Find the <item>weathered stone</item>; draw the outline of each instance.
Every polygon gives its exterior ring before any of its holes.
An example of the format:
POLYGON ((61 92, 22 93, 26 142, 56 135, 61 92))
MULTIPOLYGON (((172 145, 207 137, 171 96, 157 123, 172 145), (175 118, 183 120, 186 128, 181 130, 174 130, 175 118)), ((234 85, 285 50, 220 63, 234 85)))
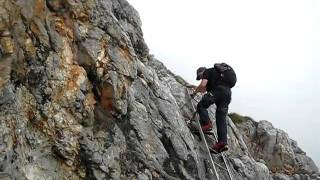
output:
POLYGON ((270 176, 268 168, 264 165, 256 162, 249 157, 247 156, 243 156, 239 158, 235 158, 231 160, 232 164, 234 164, 236 168, 237 175, 241 176, 236 178, 242 179, 246 179, 244 178, 251 179, 268 179, 268 180, 273 178, 270 176))
POLYGON ((38 37, 42 44, 46 46, 47 47, 51 46, 50 45, 50 42, 48 41, 50 41, 47 30, 46 29, 45 24, 42 23, 46 23, 40 20, 42 19, 36 18, 34 18, 32 24, 31 22, 31 27, 30 27, 32 32, 38 37))
POLYGON ((4 173, 0 172, 0 179, 3 180, 11 180, 11 175, 7 173, 4 173))
POLYGON ((7 103, 9 104, 13 99, 14 101, 14 93, 12 87, 13 89, 13 87, 9 85, 7 86, 6 86, 2 89, 0 91, 0 106, 5 104, 7 103))
POLYGON ((5 56, 0 59, 0 93, 2 89, 5 88, 5 87, 8 83, 10 79, 10 75, 12 68, 12 66, 13 56, 7 55, 3 55, 5 56))
POLYGON ((245 140, 249 148, 251 154, 257 159, 263 159, 271 171, 276 172, 281 172, 290 175, 290 174, 299 173, 297 174, 304 173, 311 174, 319 171, 313 161, 298 147, 296 142, 290 139, 284 131, 274 128, 271 123, 266 121, 254 122, 251 118, 247 122, 236 125, 243 131, 241 131, 245 136, 245 140))
POLYGON ((3 6, 2 8, 3 4, 0 8, 0 31, 5 31, 6 29, 7 28, 8 28, 9 23, 10 19, 9 21, 9 15, 7 11, 3 6))
POLYGON ((293 176, 294 180, 300 180, 300 176, 297 174, 296 174, 293 176))
MULTIPOLYGON (((157 179, 175 180, 180 179, 214 179, 215 175, 208 159, 207 150, 199 137, 191 133, 187 125, 195 110, 196 101, 192 100, 189 94, 191 85, 178 76, 169 71, 163 64, 150 54, 143 37, 140 18, 137 11, 124 0, 23 0, 11 1, 0 1, 0 31, 1 35, 0 78, 0 179, 136 179, 140 180, 157 179)), ((273 179, 287 179, 293 172, 299 179, 319 177, 310 175, 318 173, 317 167, 285 132, 276 129, 266 121, 256 122, 251 119, 245 123, 235 124, 228 118, 228 140, 230 149, 225 155, 234 179, 273 179)), ((224 170, 217 168, 221 180, 229 179, 229 175, 224 170)), ((216 163, 223 165, 220 155, 211 156, 216 163)), ((210 147, 216 140, 212 135, 206 135, 210 147)), ((215 110, 213 106, 209 111, 211 120, 215 119, 215 110)))
POLYGON ((312 179, 315 179, 319 176, 317 174, 313 174, 309 177, 312 179))
POLYGON ((277 174, 279 173, 276 174, 272 176, 273 180, 290 180, 290 177, 288 175, 282 174, 277 174))
POLYGON ((0 43, 2 48, 2 52, 5 54, 13 54, 14 52, 14 45, 13 41, 11 37, 11 33, 8 31, 4 31, 1 36, 0 43))
POLYGON ((53 11, 60 12, 64 12, 66 10, 66 6, 65 1, 59 0, 46 0, 48 8, 52 10, 53 11))

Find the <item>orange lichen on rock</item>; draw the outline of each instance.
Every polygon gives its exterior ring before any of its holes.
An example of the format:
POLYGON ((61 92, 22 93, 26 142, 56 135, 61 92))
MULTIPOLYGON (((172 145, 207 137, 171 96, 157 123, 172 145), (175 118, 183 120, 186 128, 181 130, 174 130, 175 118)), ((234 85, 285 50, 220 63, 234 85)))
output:
POLYGON ((72 41, 74 39, 74 35, 72 29, 66 26, 64 19, 60 17, 56 17, 55 20, 55 28, 56 30, 61 36, 69 38, 72 41))
POLYGON ((30 23, 30 29, 35 35, 39 36, 40 35, 40 31, 38 25, 37 27, 37 23, 36 25, 34 21, 30 23))
POLYGON ((71 10, 70 15, 73 19, 76 19, 82 22, 86 22, 89 21, 89 16, 87 10, 86 10, 83 8, 78 6, 71 10))
POLYGON ((79 89, 81 84, 86 80, 85 74, 85 70, 82 67, 74 65, 74 66, 71 67, 70 73, 68 77, 70 78, 67 83, 67 87, 66 90, 69 91, 75 91, 79 89))
POLYGON ((35 0, 34 5, 34 10, 33 12, 34 16, 35 16, 41 19, 44 19, 45 15, 44 17, 45 12, 44 14, 45 8, 45 1, 43 0, 35 0))
POLYGON ((0 44, 1 42, 2 51, 6 54, 13 54, 15 49, 14 44, 14 43, 11 37, 11 33, 8 31, 6 31, 1 34, 0 44))
POLYGON ((89 93, 86 97, 84 103, 85 106, 87 107, 92 106, 96 104, 96 99, 95 101, 94 94, 93 93, 89 93))
POLYGON ((129 49, 126 47, 125 49, 121 48, 120 47, 120 52, 123 57, 127 60, 133 61, 132 55, 130 53, 129 49))
POLYGON ((31 38, 27 38, 27 40, 26 38, 24 43, 25 49, 26 53, 27 51, 28 56, 34 57, 36 54, 36 48, 34 46, 31 38))
POLYGON ((68 38, 64 38, 63 41, 63 49, 61 53, 61 60, 62 58, 61 65, 64 66, 68 66, 72 64, 73 64, 74 60, 74 55, 72 51, 72 47, 71 49, 70 44, 67 39, 68 38))
POLYGON ((101 94, 100 101, 102 102, 100 102, 103 108, 110 111, 113 109, 113 97, 114 91, 112 85, 108 84, 105 84, 101 89, 101 94))

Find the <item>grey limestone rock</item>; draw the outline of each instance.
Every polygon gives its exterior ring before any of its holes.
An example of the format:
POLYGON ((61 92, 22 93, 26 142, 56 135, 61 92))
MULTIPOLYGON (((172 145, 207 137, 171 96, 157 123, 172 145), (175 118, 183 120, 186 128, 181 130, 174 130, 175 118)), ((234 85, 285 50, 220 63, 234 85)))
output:
POLYGON ((245 141, 249 148, 250 153, 256 160, 263 159, 266 164, 271 171, 275 173, 284 173, 288 175, 295 174, 306 174, 311 175, 315 173, 319 172, 318 168, 310 157, 307 156, 305 152, 302 151, 300 147, 298 147, 297 142, 289 138, 287 134, 283 131, 279 129, 274 128, 270 122, 264 121, 256 122, 252 119, 248 119, 248 121, 243 123, 237 124, 237 126, 240 130, 241 134, 243 134, 245 141))
MULTIPOLYGON (((204 143, 196 134, 192 134, 187 125, 191 119, 196 103, 190 96, 190 84, 167 69, 164 64, 151 55, 144 40, 138 13, 126 0, 8 0, 0 2, 0 45, 0 179, 98 179, 136 179, 147 180, 155 179, 172 180, 179 179, 202 180, 215 178, 204 143)), ((284 132, 274 128, 267 121, 259 122, 249 121, 242 124, 236 124, 228 117, 228 138, 230 150, 224 154, 234 179, 284 179, 289 175, 296 174, 290 179, 319 179, 318 170, 311 159, 284 132)), ((213 155, 214 162, 220 164, 217 170, 222 180, 230 179, 224 168, 222 158, 218 155, 213 155)), ((207 135, 209 146, 216 142, 213 136, 207 135)), ((213 105, 210 109, 210 116, 214 122, 215 108, 213 105)))
POLYGON ((279 174, 277 173, 273 175, 273 180, 290 180, 291 178, 287 175, 283 174, 279 174))

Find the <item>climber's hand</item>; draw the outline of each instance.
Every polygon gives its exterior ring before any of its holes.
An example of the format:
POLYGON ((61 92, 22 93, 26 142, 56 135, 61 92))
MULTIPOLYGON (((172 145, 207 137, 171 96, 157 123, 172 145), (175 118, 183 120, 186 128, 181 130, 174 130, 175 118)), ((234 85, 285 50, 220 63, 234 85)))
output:
POLYGON ((193 98, 197 95, 196 94, 194 90, 193 93, 190 94, 191 98, 193 98))
POLYGON ((196 85, 192 85, 191 87, 194 91, 197 87, 196 85))
POLYGON ((191 89, 196 89, 197 87, 197 86, 189 84, 185 86, 188 88, 191 89))

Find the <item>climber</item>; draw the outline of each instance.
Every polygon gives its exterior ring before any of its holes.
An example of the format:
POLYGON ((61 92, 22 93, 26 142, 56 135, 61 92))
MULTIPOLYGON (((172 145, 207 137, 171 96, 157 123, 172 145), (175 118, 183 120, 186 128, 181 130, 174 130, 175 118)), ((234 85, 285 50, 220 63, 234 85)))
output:
POLYGON ((227 141, 227 127, 226 118, 228 111, 228 106, 231 100, 231 89, 235 84, 237 80, 236 75, 234 71, 230 66, 225 63, 217 63, 211 68, 201 67, 197 69, 197 80, 201 80, 200 84, 194 87, 193 96, 199 92, 207 92, 200 101, 197 105, 197 111, 200 117, 200 122, 203 132, 211 131, 213 126, 208 114, 207 108, 213 104, 217 105, 216 106, 216 122, 218 138, 218 142, 210 149, 212 153, 217 153, 222 152, 228 150, 227 141))

